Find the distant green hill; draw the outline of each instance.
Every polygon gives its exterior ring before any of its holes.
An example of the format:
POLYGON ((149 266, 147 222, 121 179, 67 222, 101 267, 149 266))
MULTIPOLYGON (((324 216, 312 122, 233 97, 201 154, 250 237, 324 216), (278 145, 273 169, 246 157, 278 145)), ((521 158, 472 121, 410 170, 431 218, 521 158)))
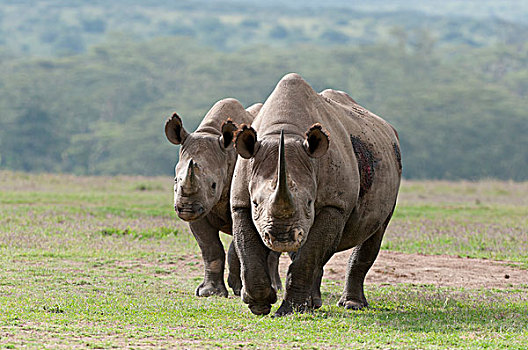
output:
POLYGON ((198 46, 188 39, 166 38, 140 43, 117 41, 93 48, 85 55, 52 59, 2 60, 0 95, 0 153, 2 168, 30 171, 54 171, 94 174, 134 173, 151 175, 171 172, 176 159, 176 149, 165 140, 162 129, 164 120, 175 109, 183 116, 186 127, 192 130, 215 101, 225 97, 236 97, 246 105, 265 99, 282 75, 291 71, 300 72, 318 91, 330 87, 347 91, 363 105, 393 123, 400 133, 405 175, 410 178, 444 178, 448 179, 494 177, 504 179, 526 180, 528 176, 527 100, 528 48, 511 47, 461 50, 448 59, 428 51, 412 51, 389 45, 331 49, 312 46, 299 46, 289 49, 256 48, 230 53, 224 53, 198 46))
POLYGON ((20 55, 59 56, 84 53, 93 45, 101 43, 117 33, 125 34, 139 41, 162 36, 183 36, 191 38, 199 43, 219 50, 228 51, 259 45, 268 45, 276 47, 288 47, 294 44, 308 44, 320 46, 357 45, 373 44, 381 41, 390 42, 406 39, 412 45, 419 45, 424 32, 438 46, 458 44, 480 47, 506 43, 511 44, 525 41, 528 36, 528 2, 507 0, 498 2, 489 0, 448 1, 386 1, 352 2, 343 0, 325 1, 291 1, 286 3, 277 0, 267 1, 159 1, 115 0, 110 2, 101 0, 87 1, 57 0, 17 1, 0 0, 0 44, 20 55))
MULTIPOLYGON (((528 180, 528 35, 526 24, 519 20, 505 21, 494 14, 511 13, 509 7, 497 8, 495 2, 484 1, 474 16, 467 16, 473 2, 446 1, 444 10, 436 10, 413 0, 401 8, 391 9, 389 1, 375 1, 380 10, 364 5, 358 10, 335 0, 324 7, 300 6, 298 1, 285 6, 259 5, 255 2, 135 1, 0 1, 0 168, 29 171, 68 172, 83 174, 171 174, 178 150, 166 141, 163 132, 164 119, 175 109, 182 116, 187 129, 193 130, 213 103, 224 97, 235 97, 245 105, 264 100, 281 77, 288 72, 299 72, 318 92, 328 87, 347 91, 365 107, 385 118, 397 128, 401 137, 404 175, 409 178, 473 179, 491 177, 502 179, 528 180)), ((526 9, 519 3, 519 13, 526 9)))

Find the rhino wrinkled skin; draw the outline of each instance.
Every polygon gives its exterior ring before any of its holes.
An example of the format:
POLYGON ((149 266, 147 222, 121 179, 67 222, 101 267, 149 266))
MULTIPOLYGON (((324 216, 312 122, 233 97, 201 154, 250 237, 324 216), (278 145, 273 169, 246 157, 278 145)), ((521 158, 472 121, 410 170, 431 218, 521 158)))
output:
MULTIPOLYGON (((206 115, 195 132, 190 134, 184 129, 181 118, 175 113, 166 121, 165 132, 169 141, 177 145, 181 145, 178 163, 175 168, 174 199, 174 208, 180 218, 189 222, 189 226, 201 249, 205 267, 204 281, 197 288, 196 295, 201 296, 219 295, 227 297, 228 293, 224 281, 225 252, 219 237, 219 230, 230 235, 232 231, 232 225, 229 200, 232 175, 237 158, 237 154, 233 147, 233 134, 239 124, 250 124, 262 106, 261 102, 246 109, 236 99, 225 99, 216 103, 206 115)), ((241 285, 239 260, 232 244, 228 251, 229 269, 228 283, 236 295, 240 294, 241 285)), ((280 281, 277 270, 279 253, 269 257, 270 270, 275 271, 273 275, 275 288, 280 289, 280 281)))
POLYGON ((275 316, 317 308, 322 305, 320 286, 324 265, 335 252, 353 248, 347 270, 345 288, 338 305, 358 310, 368 305, 363 289, 364 278, 377 256, 383 235, 394 210, 401 177, 401 160, 397 133, 387 122, 360 106, 346 93, 329 89, 318 94, 299 75, 292 73, 283 77, 266 101, 251 126, 242 126, 236 134, 235 147, 241 158, 236 164, 231 192, 234 243, 242 265, 242 298, 254 314, 268 314, 277 298, 266 262, 271 251, 289 252, 292 260, 288 270, 284 299, 275 316))

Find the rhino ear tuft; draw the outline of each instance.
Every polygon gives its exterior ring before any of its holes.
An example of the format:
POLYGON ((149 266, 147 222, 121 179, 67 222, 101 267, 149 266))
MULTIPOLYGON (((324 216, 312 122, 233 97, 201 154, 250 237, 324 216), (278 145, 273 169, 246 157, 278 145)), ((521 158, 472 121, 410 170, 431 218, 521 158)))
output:
POLYGON ((220 142, 223 148, 228 148, 232 143, 234 136, 235 132, 238 128, 236 124, 229 118, 222 124, 221 129, 222 135, 220 138, 220 142))
POLYGON ((165 133, 168 140, 172 143, 176 145, 180 145, 184 142, 188 135, 187 131, 184 129, 181 118, 179 117, 177 113, 173 113, 173 115, 166 120, 165 127, 165 133))
POLYGON ((329 145, 329 138, 327 132, 323 130, 321 124, 317 123, 312 125, 306 133, 306 138, 303 144, 305 149, 309 156, 314 158, 318 158, 322 156, 327 152, 329 145))
POLYGON ((258 150, 260 144, 257 140, 257 134, 255 130, 251 127, 243 123, 238 130, 235 135, 235 140, 234 144, 238 154, 242 157, 246 159, 252 158, 258 150))

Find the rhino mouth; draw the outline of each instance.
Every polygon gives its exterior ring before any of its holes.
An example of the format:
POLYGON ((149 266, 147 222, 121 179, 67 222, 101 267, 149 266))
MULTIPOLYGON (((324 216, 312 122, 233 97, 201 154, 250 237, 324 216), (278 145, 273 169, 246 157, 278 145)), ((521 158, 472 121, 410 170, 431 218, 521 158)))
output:
POLYGON ((185 221, 194 221, 199 219, 205 214, 205 210, 203 206, 199 202, 195 202, 190 204, 175 204, 175 210, 179 218, 185 221))
POLYGON ((294 228, 286 232, 274 232, 270 230, 265 230, 262 236, 264 242, 267 247, 275 251, 280 252, 288 252, 297 251, 301 246, 304 240, 304 231, 298 228, 294 228))

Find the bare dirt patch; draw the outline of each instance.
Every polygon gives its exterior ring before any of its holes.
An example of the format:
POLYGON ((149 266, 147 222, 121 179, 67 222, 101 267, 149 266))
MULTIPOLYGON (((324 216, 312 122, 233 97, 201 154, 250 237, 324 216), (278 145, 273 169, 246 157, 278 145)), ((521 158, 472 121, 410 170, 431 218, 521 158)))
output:
MULTIPOLYGON (((509 288, 522 285, 528 285, 528 270, 515 267, 515 263, 482 259, 466 258, 444 255, 411 254, 382 250, 378 257, 367 275, 366 284, 409 284, 422 285, 427 284, 442 287, 459 287, 472 289, 485 288, 509 288)), ((350 250, 335 254, 325 266, 324 279, 340 281, 344 282, 348 259, 351 254, 350 250)), ((181 257, 174 268, 190 277, 196 277, 203 275, 203 262, 199 256, 190 254, 181 257)), ((280 274, 284 281, 290 261, 288 254, 282 254, 280 261, 280 274)))
MULTIPOLYGON (((420 284, 430 284, 443 287, 488 288, 505 288, 528 283, 528 271, 513 267, 510 263, 487 260, 483 259, 463 258, 445 255, 434 255, 410 254, 388 251, 381 251, 375 263, 370 270, 366 279, 366 284, 395 284, 399 283, 420 284)), ((324 279, 344 280, 349 255, 351 251, 344 251, 334 255, 325 267, 324 279)), ((281 261, 281 267, 289 265, 288 258, 284 256, 285 261, 281 261)))

